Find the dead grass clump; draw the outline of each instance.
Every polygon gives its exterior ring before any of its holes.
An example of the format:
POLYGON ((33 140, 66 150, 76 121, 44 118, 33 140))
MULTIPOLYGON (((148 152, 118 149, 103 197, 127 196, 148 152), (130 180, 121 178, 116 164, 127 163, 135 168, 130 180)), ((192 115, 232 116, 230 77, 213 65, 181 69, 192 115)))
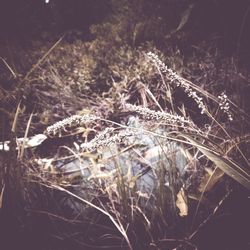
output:
MULTIPOLYGON (((14 190, 20 190, 20 199, 26 204, 25 209, 30 213, 44 214, 51 224, 61 222, 65 226, 59 231, 56 227, 48 233, 60 239, 71 237, 70 241, 86 247, 128 248, 133 249, 153 247, 168 248, 171 241, 176 248, 189 247, 195 248, 195 238, 199 231, 213 216, 237 185, 250 189, 249 164, 246 152, 247 136, 243 130, 236 136, 228 128, 232 122, 236 124, 243 118, 244 112, 231 102, 227 95, 214 95, 181 76, 170 68, 154 53, 138 53, 143 63, 135 66, 141 74, 134 72, 127 76, 111 77, 111 90, 103 95, 95 112, 88 111, 73 116, 70 111, 59 121, 63 114, 59 114, 54 124, 46 127, 41 141, 35 145, 29 142, 28 133, 32 116, 20 145, 8 144, 10 158, 6 163, 10 172, 5 172, 4 176, 14 178, 11 182, 6 178, 1 186, 3 194, 8 194, 4 187, 12 182, 19 186, 14 190), (54 144, 55 154, 43 155, 30 147, 39 145, 50 140, 54 144), (220 197, 213 203, 210 195, 219 186, 220 197), (179 91, 191 101, 192 105, 184 98, 180 101, 174 93, 179 91), (206 118, 206 125, 202 122, 198 123, 191 117, 206 118), (70 142, 62 140, 56 148, 54 142, 65 138, 71 138, 70 142), (145 64, 148 77, 141 73, 145 64), (191 106, 196 104, 197 110, 192 110, 191 106), (17 145, 18 155, 10 154, 16 151, 17 145), (19 164, 25 172, 20 172, 19 164), (72 229, 66 229, 69 224, 72 229), (131 92, 134 88, 136 95, 131 92)), ((51 67, 51 74, 45 78, 50 78, 59 86, 65 86, 55 69, 51 67)), ((61 101, 61 111, 66 103, 61 101)), ((66 93, 61 99, 68 97, 66 93)), ((14 125, 17 121, 16 115, 14 121, 14 125)), ((40 90, 45 94, 46 90, 40 90)), ((15 141, 13 137, 10 143, 15 141)))

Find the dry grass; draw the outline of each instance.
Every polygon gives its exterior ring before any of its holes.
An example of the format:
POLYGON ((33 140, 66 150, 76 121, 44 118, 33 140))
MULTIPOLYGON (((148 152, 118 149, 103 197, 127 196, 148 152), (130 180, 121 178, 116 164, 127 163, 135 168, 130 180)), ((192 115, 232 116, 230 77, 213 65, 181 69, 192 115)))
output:
MULTIPOLYGON (((24 203, 26 211, 42 211, 52 220, 50 214, 73 224, 75 220, 68 219, 63 208, 63 200, 68 200, 64 206, 91 231, 91 226, 98 231, 98 236, 92 242, 89 238, 96 235, 82 233, 71 238, 81 244, 93 244, 94 248, 102 247, 111 248, 118 243, 120 248, 138 249, 144 247, 155 246, 159 249, 163 246, 168 247, 169 242, 174 243, 176 249, 197 249, 192 240, 202 226, 207 223, 230 194, 232 189, 236 184, 227 175, 231 177, 240 185, 250 190, 249 162, 246 153, 249 136, 245 130, 235 135, 230 127, 236 127, 244 119, 249 119, 229 99, 225 94, 215 96, 182 77, 164 64, 155 53, 148 53, 143 59, 151 78, 150 83, 154 81, 157 91, 160 85, 164 86, 160 94, 150 90, 150 84, 146 82, 142 83, 140 78, 124 79, 120 85, 112 78, 111 98, 100 98, 100 103, 90 114, 70 116, 46 128, 43 134, 47 136, 46 141, 52 140, 52 144, 48 144, 50 155, 44 156, 39 155, 39 151, 24 148, 24 142, 18 149, 19 154, 17 158, 14 133, 10 142, 9 158, 4 164, 6 171, 2 173, 0 204, 2 208, 5 201, 11 193, 15 192, 24 203), (212 203, 208 212, 200 213, 202 203, 209 204, 209 192, 213 192, 217 184, 227 180, 217 203, 212 203), (148 174, 153 181, 151 190, 141 188, 148 174), (186 95, 191 101, 180 103, 174 93, 179 90, 182 95, 186 95), (180 153, 185 156, 186 161, 182 170, 176 156, 180 153), (78 162, 77 167, 67 169, 68 159, 78 162), (133 126, 129 125, 129 118, 137 119, 133 126), (200 117, 201 123, 196 122, 193 116, 200 117), (103 228, 98 228, 99 224, 107 228, 107 234, 103 228), (136 99, 132 92, 133 88, 138 95, 136 99), (192 110, 192 104, 199 108, 195 111, 192 110), (54 145, 53 141, 59 140, 59 145, 54 145), (155 156, 157 161, 151 161, 155 156), (174 151, 171 145, 176 147, 174 151)), ((14 119, 12 132, 14 132, 18 122, 19 105, 14 119)), ((32 120, 30 116, 23 142, 27 139, 32 120)), ((60 85, 57 71, 52 67, 53 78, 60 85)), ((64 232, 52 232, 58 237, 65 237, 64 232)), ((24 80, 32 74, 35 69, 30 69, 24 80)), ((50 49, 42 59, 48 56, 50 49)), ((35 66, 39 66, 40 60, 35 66)))

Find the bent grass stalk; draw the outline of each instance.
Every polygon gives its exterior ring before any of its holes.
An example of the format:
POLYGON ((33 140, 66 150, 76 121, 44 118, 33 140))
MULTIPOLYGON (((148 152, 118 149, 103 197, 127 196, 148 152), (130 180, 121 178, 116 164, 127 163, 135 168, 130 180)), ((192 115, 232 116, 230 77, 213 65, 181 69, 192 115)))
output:
MULTIPOLYGON (((132 246, 128 237, 125 229, 120 221, 116 221, 113 216, 103 209, 84 199, 66 189, 58 185, 52 183, 50 186, 45 185, 48 186, 47 187, 55 189, 65 193, 88 205, 93 208, 99 211, 103 214, 109 218, 114 225, 124 238, 126 241, 130 250, 133 250, 132 246)), ((42 184, 44 185, 46 184, 42 184)))
MULTIPOLYGON (((101 121, 106 123, 106 128, 100 132, 91 140, 80 145, 81 151, 92 151, 104 147, 108 147, 112 144, 118 144, 122 142, 124 138, 135 135, 141 132, 147 133, 156 137, 183 143, 190 145, 198 149, 214 163, 223 163, 223 171, 230 174, 233 170, 233 174, 240 177, 235 179, 243 185, 247 179, 238 166, 223 158, 221 153, 217 153, 212 147, 208 147, 200 143, 201 139, 205 143, 213 136, 211 132, 205 133, 190 119, 185 116, 177 115, 174 111, 173 103, 171 98, 171 104, 174 114, 163 111, 153 94, 149 92, 150 97, 154 100, 160 111, 155 111, 145 107, 138 106, 128 103, 122 103, 126 110, 140 115, 146 120, 150 120, 158 122, 163 125, 167 125, 174 130, 165 133, 167 134, 160 134, 147 129, 149 127, 143 128, 130 127, 93 115, 86 115, 82 116, 76 115, 62 120, 47 128, 45 134, 51 136, 55 136, 73 127, 81 126, 94 121, 101 121), (191 130, 195 134, 190 134, 191 130)), ((205 113, 212 120, 211 124, 216 123, 225 134, 231 139, 230 135, 222 125, 215 118, 209 111, 200 94, 211 99, 219 105, 219 109, 227 115, 229 120, 232 121, 232 116, 229 110, 230 109, 228 97, 223 93, 217 97, 213 96, 187 80, 183 78, 169 68, 160 60, 156 54, 149 52, 147 55, 150 60, 157 68, 167 91, 171 88, 171 85, 167 86, 164 77, 169 79, 170 83, 182 88, 187 95, 194 100, 200 109, 202 114, 205 113)), ((118 197, 118 201, 125 215, 130 215, 133 219, 133 200, 131 207, 131 212, 130 214, 129 201, 131 195, 128 191, 119 161, 113 154, 115 166, 118 174, 116 177, 116 186, 114 190, 106 190, 111 204, 112 216, 105 207, 101 208, 56 184, 51 184, 50 186, 68 194, 99 211, 109 218, 128 244, 130 250, 132 246, 123 223, 121 213, 117 210, 115 202, 112 196, 115 193, 118 197)), ((161 215, 165 214, 163 209, 166 207, 166 194, 164 193, 165 175, 165 171, 164 166, 159 166, 159 178, 157 200, 160 206, 156 208, 161 215)), ((175 197, 176 193, 174 180, 174 169, 170 169, 169 183, 172 194, 172 202, 175 207, 175 197)), ((193 227, 203 195, 210 180, 208 180, 195 211, 191 227, 193 227)), ((150 223, 147 217, 138 205, 137 210, 141 213, 145 220, 148 228, 150 227, 150 223)), ((79 152, 78 157, 80 156, 81 152, 79 152)), ((193 238, 192 234, 189 239, 193 238)))

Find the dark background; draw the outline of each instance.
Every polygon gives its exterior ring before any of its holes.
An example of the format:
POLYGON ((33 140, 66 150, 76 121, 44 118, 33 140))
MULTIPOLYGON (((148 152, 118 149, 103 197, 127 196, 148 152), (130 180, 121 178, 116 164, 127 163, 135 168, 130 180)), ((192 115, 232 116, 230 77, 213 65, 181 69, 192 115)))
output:
MULTIPOLYGON (((81 32, 82 38, 89 39, 89 27, 94 23, 100 23, 118 13, 126 12, 128 7, 133 7, 138 19, 143 18, 151 18, 158 17, 161 21, 157 24, 168 27, 163 32, 167 33, 178 25, 178 20, 188 6, 193 3, 194 7, 187 24, 185 25, 186 39, 190 42, 214 38, 218 40, 220 48, 228 54, 237 54, 246 61, 249 57, 250 41, 249 35, 250 25, 250 4, 248 0, 204 0, 200 1, 190 0, 170 0, 138 1, 86 0, 52 0, 47 4, 42 0, 2 0, 0 6, 0 28, 1 40, 6 39, 24 39, 40 38, 44 36, 45 31, 48 39, 73 29, 81 32)), ((146 41, 142 39, 139 43, 146 41)))

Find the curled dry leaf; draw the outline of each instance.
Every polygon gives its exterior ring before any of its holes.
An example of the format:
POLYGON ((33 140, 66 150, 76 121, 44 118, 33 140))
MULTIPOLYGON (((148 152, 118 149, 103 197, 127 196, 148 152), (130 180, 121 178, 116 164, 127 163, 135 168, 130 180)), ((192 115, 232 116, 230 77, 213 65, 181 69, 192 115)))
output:
POLYGON ((181 188, 177 195, 176 205, 179 209, 179 214, 182 218, 183 217, 188 215, 188 210, 187 197, 183 188, 181 188))

